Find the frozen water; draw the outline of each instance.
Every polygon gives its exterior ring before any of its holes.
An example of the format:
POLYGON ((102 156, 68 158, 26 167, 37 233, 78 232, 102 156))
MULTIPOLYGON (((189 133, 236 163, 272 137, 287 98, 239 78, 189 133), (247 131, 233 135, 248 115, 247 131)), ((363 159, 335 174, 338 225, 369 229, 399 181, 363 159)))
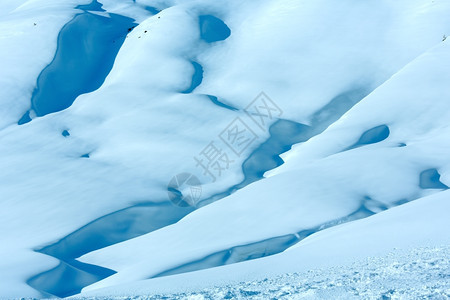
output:
MULTIPOLYGON (((91 92, 99 88, 112 68, 115 58, 127 34, 127 29, 136 25, 132 19, 115 14, 110 14, 106 17, 86 11, 76 16, 62 28, 58 38, 58 47, 54 59, 42 72, 39 76, 36 89, 33 93, 32 102, 32 107, 38 116, 42 116, 68 108, 79 95, 91 92)), ((78 8, 93 10, 100 10, 101 5, 95 1, 89 5, 78 8)))
POLYGON ((356 143, 351 147, 349 148, 354 148, 366 145, 380 142, 388 138, 390 133, 389 127, 386 125, 379 125, 364 132, 356 143))
POLYGON ((39 291, 45 294, 61 297, 73 295, 80 292, 82 288, 109 276, 110 276, 116 272, 107 269, 77 262, 78 263, 73 262, 69 264, 65 262, 61 262, 56 268, 37 275, 27 280, 27 283, 39 291))
POLYGON ((194 71, 191 82, 190 87, 183 91, 181 92, 184 93, 190 93, 194 91, 194 89, 200 85, 203 79, 203 70, 202 66, 198 63, 193 61, 191 61, 194 71))
POLYGON ((28 110, 20 119, 18 122, 18 125, 22 125, 27 123, 31 121, 30 113, 28 110))
POLYGON ((187 264, 162 272, 154 276, 154 278, 188 272, 230 264, 250 260, 255 259, 282 252, 299 241, 299 236, 293 235, 288 235, 274 238, 251 244, 233 247, 210 255, 200 260, 191 262, 187 264))
POLYGON ((206 96, 215 104, 221 107, 234 111, 238 110, 238 109, 222 102, 218 100, 219 99, 215 96, 209 95, 206 96))
POLYGON ((269 138, 257 147, 242 164, 242 171, 244 175, 244 180, 222 192, 203 200, 199 205, 204 205, 227 196, 255 181, 262 179, 265 173, 285 163, 279 155, 291 149, 292 145, 304 142, 308 140, 312 137, 319 134, 331 124, 338 119, 360 101, 367 95, 367 91, 363 89, 359 88, 342 93, 331 99, 329 103, 313 114, 310 121, 311 126, 295 122, 289 120, 279 119, 272 124, 269 128, 269 138))
POLYGON ((243 182, 239 184, 239 187, 243 187, 257 180, 261 179, 266 171, 273 169, 284 163, 279 155, 289 150, 293 144, 295 144, 306 141, 313 135, 311 127, 306 125, 287 120, 280 119, 270 126, 269 131, 270 137, 256 149, 251 154, 244 162, 242 167, 245 178, 243 182))
POLYGON ((444 184, 440 181, 440 176, 439 172, 435 169, 431 169, 425 170, 420 173, 420 187, 423 189, 448 189, 448 186, 444 184))
MULTIPOLYGON (((316 284, 322 284, 321 290, 330 288, 327 299, 337 297, 335 286, 341 286, 346 291, 350 293, 356 289, 364 293, 360 296, 383 294, 387 291, 383 287, 392 283, 399 290, 413 294, 419 293, 411 288, 417 283, 413 278, 420 277, 421 287, 426 285, 427 294, 439 294, 447 285, 445 280, 446 258, 449 247, 435 246, 420 248, 424 241, 437 241, 448 241, 441 236, 447 229, 440 227, 447 222, 446 208, 448 204, 446 191, 374 215, 368 218, 331 227, 310 236, 310 231, 298 236, 301 238, 308 236, 295 246, 280 254, 239 264, 230 265, 223 267, 141 281, 133 283, 85 292, 81 297, 116 296, 141 297, 145 295, 150 297, 165 296, 171 298, 184 295, 194 295, 208 290, 225 291, 243 288, 261 293, 270 298, 260 287, 268 288, 272 293, 278 289, 274 280, 280 273, 285 278, 292 276, 285 273, 298 272, 304 283, 294 283, 296 292, 285 296, 289 299, 296 296, 300 288, 306 291, 316 284), (328 277, 315 281, 316 270, 328 277), (353 281, 347 277, 360 279, 353 281), (411 276, 406 278, 404 272, 411 276), (437 275, 433 280, 431 274, 437 275)), ((365 196, 364 201, 374 201, 365 196)), ((347 299, 349 294, 344 294, 343 299, 347 299)), ((283 286, 288 282, 282 281, 283 286)))
POLYGON ((200 31, 200 35, 201 39, 202 39, 208 43, 210 43, 225 40, 230 36, 231 32, 227 25, 223 21, 216 17, 211 15, 201 15, 199 17, 200 31))
POLYGON ((55 243, 38 250, 38 251, 63 260, 68 260, 76 258, 86 253, 144 234, 174 223, 193 210, 192 208, 182 208, 174 205, 167 201, 160 203, 147 203, 123 209, 95 220, 74 232, 55 243))
POLYGON ((174 223, 193 210, 192 207, 181 208, 168 202, 161 203, 146 203, 121 210, 98 219, 74 232, 55 243, 47 246, 37 251, 60 259, 61 263, 55 268, 32 277, 28 283, 39 290, 61 297, 72 295, 77 293, 84 287, 113 274, 111 270, 81 263, 74 259, 86 253, 150 232, 174 223))
POLYGON ((63 135, 61 136, 67 137, 71 136, 70 135, 69 131, 67 130, 63 130, 61 134, 63 135))
POLYGON ((76 9, 80 9, 86 11, 105 11, 102 7, 103 5, 96 0, 94 0, 89 4, 84 4, 76 6, 76 9))

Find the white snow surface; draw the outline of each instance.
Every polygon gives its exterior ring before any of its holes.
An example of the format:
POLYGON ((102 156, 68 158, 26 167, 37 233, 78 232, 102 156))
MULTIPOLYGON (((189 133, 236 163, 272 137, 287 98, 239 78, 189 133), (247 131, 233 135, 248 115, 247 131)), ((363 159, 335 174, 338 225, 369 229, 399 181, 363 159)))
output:
POLYGON ((329 228, 309 237, 282 253, 256 260, 188 273, 135 282, 86 292, 82 294, 82 298, 101 297, 156 297, 183 298, 194 295, 224 299, 225 294, 234 293, 233 297, 241 297, 240 290, 255 291, 254 299, 280 297, 286 291, 285 298, 350 298, 357 296, 369 299, 379 299, 384 294, 389 294, 394 299, 415 299, 436 294, 433 299, 447 299, 450 289, 449 272, 447 214, 450 205, 448 200, 449 192, 441 192, 380 213, 371 217, 329 228))
POLYGON ((450 287, 448 283, 449 272, 448 247, 434 247, 432 248, 419 248, 406 252, 398 253, 394 252, 382 257, 370 257, 362 261, 358 261, 348 266, 343 266, 319 269, 313 269, 306 272, 294 273, 289 273, 260 280, 242 282, 229 284, 225 286, 217 286, 191 291, 167 294, 157 294, 150 292, 147 283, 134 290, 130 289, 103 291, 93 295, 77 296, 72 299, 98 299, 107 294, 109 299, 214 299, 381 299, 448 299, 450 295, 450 287))
MULTIPOLYGON (((60 30, 82 10, 74 8, 91 3, 85 0, 16 0, 0 2, 0 221, 0 298, 51 296, 49 292, 29 285, 29 279, 59 266, 60 259, 35 251, 57 242, 94 221, 137 204, 170 205, 166 186, 174 175, 184 172, 195 174, 202 183, 202 200, 225 191, 245 178, 241 165, 268 137, 272 119, 261 129, 243 111, 262 90, 284 111, 280 118, 310 126, 312 136, 282 155, 284 165, 265 173, 265 177, 215 202, 188 213, 182 220, 155 230, 132 233, 126 240, 74 257, 81 262, 113 270, 117 273, 83 288, 81 296, 120 297, 163 294, 179 297, 213 297, 225 292, 237 293, 241 286, 222 288, 228 284, 247 281, 242 288, 258 285, 256 297, 282 296, 284 286, 299 297, 326 297, 328 292, 341 297, 354 293, 348 289, 359 277, 351 277, 352 270, 375 270, 374 295, 389 293, 389 278, 397 274, 389 253, 396 247, 402 269, 415 270, 414 260, 428 268, 391 288, 402 297, 422 295, 420 290, 409 294, 404 287, 431 277, 423 296, 448 297, 448 272, 440 280, 439 270, 448 270, 449 192, 444 189, 450 185, 450 41, 449 2, 444 0, 358 1, 305 0, 253 1, 102 0, 104 15, 117 14, 135 19, 138 24, 127 36, 103 85, 93 92, 80 95, 68 109, 38 117, 31 111, 31 122, 18 126, 19 119, 31 108, 31 100, 40 72, 54 59, 60 30), (218 135, 238 116, 258 135, 256 140, 214 181, 202 172, 193 159, 212 141, 226 150, 218 135), (269 249, 274 238, 290 235, 298 237, 307 230, 316 232, 280 254, 211 269, 202 259, 241 246, 236 262, 246 260, 266 246, 244 248, 266 240, 269 249), (208 43, 200 39, 199 15, 215 15, 231 29, 231 35, 223 41, 208 43), (203 67, 203 81, 193 91, 186 94, 195 72, 192 61, 203 67), (388 128, 388 136, 375 135, 368 143, 357 144, 366 132, 378 127, 388 128), (200 271, 149 279, 190 264, 200 271), (338 263, 347 264, 343 270, 319 271, 305 279, 300 274, 319 267, 332 268, 338 263), (356 94, 360 101, 341 116, 342 101, 356 94), (373 215, 357 215, 368 218, 338 225, 363 209, 373 215), (214 103, 206 95, 238 109, 232 111, 214 103), (435 171, 441 177, 422 178, 427 170, 435 171), (429 266, 436 250, 437 270, 429 266), (345 288, 327 286, 327 282, 335 281, 345 288), (377 256, 374 262, 361 262, 369 256, 377 256), (322 293, 305 288, 305 281, 322 293), (162 11, 156 14, 149 11, 148 6, 162 11), (71 133, 69 137, 61 136, 64 129, 71 133)), ((371 297, 370 289, 358 290, 354 296, 371 297)), ((127 235, 117 222, 117 232, 127 235)), ((158 211, 151 217, 155 219, 164 214, 158 211)))

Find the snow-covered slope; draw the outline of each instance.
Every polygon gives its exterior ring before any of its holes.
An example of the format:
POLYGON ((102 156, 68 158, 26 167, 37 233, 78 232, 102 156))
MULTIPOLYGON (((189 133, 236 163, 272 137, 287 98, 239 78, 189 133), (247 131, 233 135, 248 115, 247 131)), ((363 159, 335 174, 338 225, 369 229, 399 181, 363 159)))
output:
MULTIPOLYGON (((328 298, 343 294, 346 300, 356 292, 366 291, 365 297, 379 298, 384 293, 389 293, 390 287, 393 294, 400 292, 405 286, 409 286, 409 297, 419 297, 416 293, 422 288, 410 284, 421 278, 436 275, 433 283, 439 285, 441 290, 430 287, 421 291, 430 295, 434 292, 450 292, 445 276, 448 276, 448 247, 449 237, 447 233, 449 201, 449 191, 444 191, 385 211, 371 217, 348 223, 324 230, 307 238, 285 252, 264 258, 226 266, 142 281, 86 292, 83 297, 105 296, 110 297, 167 295, 188 293, 218 296, 223 293, 249 289, 270 294, 278 293, 280 286, 292 293, 319 298, 321 293, 331 290, 328 298), (419 263, 423 268, 419 273, 416 268, 419 263), (282 274, 284 279, 271 280, 282 274), (333 291, 340 283, 345 284, 338 289, 333 291), (438 260, 441 264, 430 264, 438 260), (399 272, 402 280, 397 277, 399 272), (300 275, 286 275, 293 273, 300 275), (421 249, 426 245, 427 249, 421 249)), ((425 285, 429 282, 420 282, 425 285)))
MULTIPOLYGON (((288 161, 281 169, 294 168, 253 184, 224 199, 194 212, 173 226, 88 254, 81 258, 82 261, 111 268, 119 272, 94 286, 151 277, 180 271, 184 268, 195 269, 204 267, 210 264, 220 264, 247 259, 289 246, 295 239, 348 219, 361 218, 402 203, 416 199, 434 191, 448 188, 445 184, 439 181, 439 171, 445 176, 449 174, 448 152, 450 131, 446 123, 450 120, 449 91, 441 86, 450 80, 449 65, 441 61, 449 61, 447 44, 443 44, 420 57, 368 96, 325 132, 310 141, 314 142, 323 136, 329 141, 333 141, 341 147, 333 155, 307 162, 288 161), (366 143, 362 142, 370 128, 385 124, 391 134, 373 134, 366 143), (415 74, 428 74, 418 82, 414 81, 415 74), (341 152, 357 143, 357 148, 341 152), (211 262, 211 255, 216 255, 218 261, 211 262), (236 255, 222 253, 235 250, 236 255), (338 126, 344 127, 343 134, 338 130, 338 126)), ((302 152, 299 146, 295 151, 302 152)), ((323 148, 328 145, 324 141, 323 148)))
MULTIPOLYGON (((0 3, 0 238, 0 297, 66 296, 89 290, 244 261, 279 253, 297 244, 295 252, 305 247, 303 238, 327 233, 340 223, 361 219, 376 220, 378 212, 418 199, 437 193, 445 200, 450 180, 449 138, 450 134, 450 47, 448 38, 450 4, 445 1, 289 1, 231 1, 107 0, 103 1, 69 0, 18 0, 0 3), (184 172, 196 175, 201 184, 201 196, 193 206, 177 207, 182 191, 172 191, 170 183, 174 176, 184 172), (220 151, 221 168, 202 169, 200 159, 215 149, 220 151), (244 137, 236 137, 241 127, 245 132, 244 137)), ((424 217, 440 207, 438 203, 421 206, 424 217)), ((336 237, 332 234, 325 239, 332 248, 336 237)), ((447 224, 444 220, 429 224, 430 228, 447 224)), ((445 231, 437 241, 447 244, 445 231)), ((354 222, 355 229, 366 223, 354 222)), ((380 229, 384 221, 374 222, 380 229)))

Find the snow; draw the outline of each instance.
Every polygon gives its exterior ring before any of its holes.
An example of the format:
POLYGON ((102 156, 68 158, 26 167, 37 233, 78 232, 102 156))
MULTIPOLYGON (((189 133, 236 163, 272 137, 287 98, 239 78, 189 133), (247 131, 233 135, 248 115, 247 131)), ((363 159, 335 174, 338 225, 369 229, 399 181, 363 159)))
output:
MULTIPOLYGON (((370 258, 366 261, 356 262, 350 266, 313 270, 300 273, 291 273, 256 281, 241 282, 237 284, 207 288, 196 291, 182 292, 175 294, 154 294, 141 292, 134 299, 289 299, 402 299, 424 298, 439 299, 447 299, 450 295, 450 287, 444 282, 448 276, 449 262, 447 258, 449 254, 448 247, 419 248, 409 253, 392 253, 384 257, 370 258)), ((89 294, 83 297, 78 296, 72 299, 97 299, 104 294, 98 293, 94 297, 89 294)), ((128 296, 108 296, 112 299, 128 299, 128 296)))
POLYGON ((320 266, 326 256, 348 260, 370 256, 373 245, 387 245, 382 256, 398 242, 403 247, 446 247, 448 221, 444 217, 450 182, 449 140, 449 41, 442 38, 450 32, 448 17, 450 6, 446 1, 335 1, 243 1, 112 0, 96 1, 72 0, 17 0, 0 2, 0 212, 0 298, 64 296, 107 288, 102 296, 115 296, 114 286, 123 285, 138 295, 159 282, 172 282, 165 294, 175 294, 174 286, 188 286, 189 279, 215 277, 216 283, 227 284, 238 274, 303 272, 320 266), (169 200, 168 185, 175 176, 182 173, 194 174, 202 184, 202 196, 194 207, 178 207, 169 200), (228 167, 213 178, 195 161, 212 142, 231 158, 228 167), (226 132, 237 122, 244 122, 255 140, 239 152, 227 149, 226 132), (246 112, 258 95, 277 106, 277 113, 261 125, 255 115, 246 112), (423 237, 411 242, 423 229, 431 233, 431 242, 423 237), (116 41, 115 50, 99 42, 98 33, 108 42, 116 41), (309 262, 299 268, 288 269, 294 260, 309 262), (366 244, 349 251, 348 245, 365 239, 366 244), (378 235, 371 243, 365 231, 371 230, 378 235), (398 227, 399 237, 395 237, 390 225, 398 227), (220 270, 230 270, 226 277, 219 276, 220 270), (333 255, 326 253, 318 249, 333 249, 333 255), (253 266, 245 273, 242 266, 253 266), (404 212, 416 216, 410 220, 404 212), (147 278, 184 273, 152 279, 147 278))
POLYGON ((448 201, 449 191, 444 191, 382 212, 371 217, 329 228, 310 236, 293 247, 282 253, 256 260, 183 274, 134 282, 86 292, 80 295, 84 298, 97 297, 151 296, 156 295, 167 296, 193 294, 208 295, 243 289, 253 286, 253 290, 272 295, 286 284, 294 295, 320 297, 322 293, 330 292, 332 297, 353 294, 356 288, 363 294, 359 296, 378 298, 391 289, 398 293, 403 292, 416 298, 420 295, 417 283, 422 281, 423 285, 427 286, 426 293, 431 294, 442 290, 448 294, 449 289, 448 280, 448 255, 447 212, 450 205, 448 201), (332 290, 331 284, 334 280, 335 286, 342 284, 342 290, 332 290), (374 272, 378 274, 364 278, 374 272), (415 287, 408 291, 406 287, 415 287))
MULTIPOLYGON (((354 143, 349 137, 364 134, 360 128, 377 125, 373 122, 391 124, 392 132, 416 126, 415 141, 406 140, 401 136, 371 145, 339 153, 303 164, 290 160, 280 168, 279 174, 257 182, 223 199, 190 214, 177 223, 146 235, 81 256, 81 261, 109 268, 119 272, 91 286, 96 288, 155 276, 189 264, 196 264, 200 269, 208 266, 207 256, 232 248, 236 245, 248 245, 268 239, 310 230, 315 231, 334 222, 340 222, 362 213, 362 217, 428 194, 420 180, 422 172, 438 166, 443 176, 448 173, 449 164, 447 156, 449 127, 443 127, 449 119, 448 95, 450 91, 442 87, 437 90, 435 86, 449 80, 448 65, 442 63, 447 43, 443 44, 420 57, 367 97, 316 139, 329 135, 338 125, 345 126, 347 135, 338 134, 340 145, 347 143, 346 148, 354 143), (420 83, 414 81, 417 73, 430 75, 426 78, 420 77, 420 83), (407 142, 407 147, 398 147, 399 142, 407 142), (419 140, 418 131, 426 136, 419 140), (408 81, 408 89, 400 88, 408 81), (415 100, 407 101, 414 95, 415 100), (437 133, 432 126, 439 128, 437 133), (429 138, 426 133, 431 131, 429 138)), ((242 254, 241 259, 246 260, 255 250, 251 247, 242 254)), ((445 180, 437 186, 446 189, 445 180)), ((433 192, 436 186, 431 186, 433 192)))

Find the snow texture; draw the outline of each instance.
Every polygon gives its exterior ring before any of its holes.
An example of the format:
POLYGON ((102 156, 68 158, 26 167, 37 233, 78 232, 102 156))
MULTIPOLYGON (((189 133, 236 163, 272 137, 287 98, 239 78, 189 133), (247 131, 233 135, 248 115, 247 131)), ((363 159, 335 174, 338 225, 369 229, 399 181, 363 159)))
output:
MULTIPOLYGON (((233 278, 256 283, 265 278, 243 278, 250 272, 266 276, 306 272, 330 260, 359 260, 374 254, 384 255, 395 247, 424 249, 422 258, 414 251, 420 265, 426 264, 434 246, 442 248, 440 266, 447 267, 443 257, 448 251, 448 188, 450 184, 450 85, 449 2, 444 0, 318 1, 281 0, 241 1, 179 0, 16 0, 0 2, 0 298, 68 296, 102 291, 101 297, 121 296, 113 291, 118 286, 132 289, 135 284, 172 283, 163 294, 174 294, 179 287, 212 280, 217 284, 231 284, 233 278), (169 184, 178 174, 193 174, 201 184, 201 195, 191 198, 190 205, 175 205, 192 189, 169 184), (223 168, 205 168, 205 153, 217 148, 223 168), (236 142, 232 135, 240 125, 247 135, 236 142)), ((431 297, 445 287, 448 277, 439 282, 434 269, 430 268, 430 286, 436 282, 436 290, 423 291, 431 297)), ((407 293, 405 280, 393 292, 407 293)), ((147 288, 138 286, 135 296, 141 296, 147 288)), ((336 269, 335 281, 345 282, 336 269)), ((386 281, 382 273, 374 282, 386 281)), ((321 285, 315 276, 310 284, 321 285)), ((422 280, 425 273, 409 280, 422 280)), ((372 266, 382 268, 383 260, 372 266)), ((414 267, 405 260, 405 269, 414 267)), ((355 268, 373 268, 362 264, 355 268)))

